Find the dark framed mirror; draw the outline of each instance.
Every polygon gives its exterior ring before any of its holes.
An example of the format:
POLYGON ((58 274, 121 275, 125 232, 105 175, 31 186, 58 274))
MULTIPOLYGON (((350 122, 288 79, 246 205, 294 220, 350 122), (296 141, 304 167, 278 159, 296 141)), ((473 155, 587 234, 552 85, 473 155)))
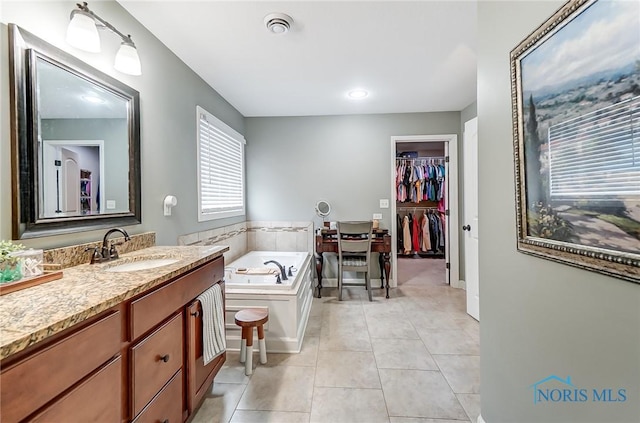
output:
POLYGON ((125 84, 51 45, 14 24, 9 24, 12 145, 13 239, 24 239, 141 223, 139 93, 125 84))

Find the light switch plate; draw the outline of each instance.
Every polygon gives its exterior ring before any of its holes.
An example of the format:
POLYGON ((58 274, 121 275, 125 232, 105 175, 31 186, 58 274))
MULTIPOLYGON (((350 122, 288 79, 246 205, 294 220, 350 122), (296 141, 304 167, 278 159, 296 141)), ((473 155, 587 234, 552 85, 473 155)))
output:
POLYGON ((107 200, 106 203, 106 208, 109 209, 115 209, 116 207, 116 201, 114 200, 107 200))
POLYGON ((380 206, 380 208, 389 208, 389 200, 387 199, 381 199, 379 200, 380 206))
POLYGON ((373 219, 376 220, 381 220, 383 216, 381 213, 374 213, 373 215, 373 219))

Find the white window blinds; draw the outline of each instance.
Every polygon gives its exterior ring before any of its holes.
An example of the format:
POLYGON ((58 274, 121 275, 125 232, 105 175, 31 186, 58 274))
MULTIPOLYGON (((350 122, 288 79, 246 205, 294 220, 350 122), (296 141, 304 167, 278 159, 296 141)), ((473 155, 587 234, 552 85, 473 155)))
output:
POLYGON ((608 198, 616 196, 640 196, 640 96, 616 104, 555 125, 549 128, 549 155, 550 193, 552 198, 608 198))
POLYGON ((198 219, 200 221, 243 215, 245 214, 244 191, 244 148, 245 140, 243 136, 203 109, 197 106, 197 118, 198 128, 197 132, 198 172, 198 196, 199 200, 198 219))

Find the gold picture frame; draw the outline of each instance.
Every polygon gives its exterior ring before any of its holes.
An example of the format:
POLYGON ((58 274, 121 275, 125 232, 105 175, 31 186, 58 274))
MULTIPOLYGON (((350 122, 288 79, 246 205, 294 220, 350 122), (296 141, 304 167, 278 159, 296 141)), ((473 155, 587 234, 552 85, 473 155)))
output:
POLYGON ((627 1, 571 0, 519 44, 510 54, 517 224, 517 249, 522 252, 630 281, 640 283, 640 3, 627 1))

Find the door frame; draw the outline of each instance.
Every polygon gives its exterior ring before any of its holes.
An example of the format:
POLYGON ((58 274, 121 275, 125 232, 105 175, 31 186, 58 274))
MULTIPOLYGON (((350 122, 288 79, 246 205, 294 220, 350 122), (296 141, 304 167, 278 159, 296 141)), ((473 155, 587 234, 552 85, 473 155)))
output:
POLYGON ((458 175, 458 134, 445 134, 438 135, 392 136, 390 142, 390 201, 391 240, 392 244, 391 263, 392 268, 390 286, 397 287, 397 248, 396 199, 396 166, 396 147, 398 143, 413 143, 444 142, 449 159, 447 172, 448 190, 447 207, 450 212, 446 222, 449 234, 448 241, 448 252, 447 257, 449 264, 449 279, 451 287, 461 288, 459 277, 459 218, 458 175))
MULTIPOLYGON (((39 173, 41 179, 39 183, 41 187, 44 187, 44 178, 47 173, 50 179, 55 173, 55 169, 51 168, 50 161, 46 161, 50 148, 69 146, 74 147, 97 147, 99 150, 99 169, 100 175, 99 190, 100 208, 99 213, 105 213, 105 202, 104 198, 106 190, 105 188, 106 184, 104 176, 105 174, 105 153, 104 140, 51 140, 47 139, 42 141, 43 147, 43 158, 41 159, 41 163, 43 171, 39 173)), ((44 189, 39 200, 43 206, 44 204, 44 189)))

